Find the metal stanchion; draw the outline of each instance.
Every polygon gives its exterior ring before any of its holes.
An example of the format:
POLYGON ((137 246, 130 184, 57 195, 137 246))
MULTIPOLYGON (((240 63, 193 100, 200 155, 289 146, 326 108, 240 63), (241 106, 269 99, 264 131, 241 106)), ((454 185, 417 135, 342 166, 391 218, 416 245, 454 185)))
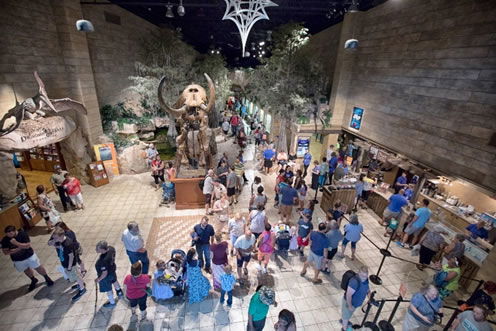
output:
POLYGON ((395 330, 393 326, 392 325, 392 321, 400 304, 403 302, 403 297, 400 295, 395 302, 395 304, 391 313, 387 321, 385 320, 381 320, 378 324, 381 331, 393 331, 395 330))
POLYGON ((367 304, 366 311, 364 312, 365 314, 361 324, 358 325, 358 324, 353 325, 353 329, 358 329, 362 328, 366 321, 371 308, 372 303, 371 303, 374 299, 374 297, 376 293, 376 291, 373 291, 370 296, 370 298, 367 304))
POLYGON ((385 249, 380 249, 380 252, 383 256, 381 262, 377 271, 375 275, 373 275, 369 276, 370 281, 376 285, 382 285, 382 280, 379 275, 383 265, 386 258, 387 257, 391 257, 392 255, 390 251, 388 250, 397 230, 395 229, 394 229, 390 237, 386 247, 385 249))
POLYGON ((461 312, 462 311, 457 308, 456 308, 448 321, 446 325, 443 329, 445 331, 449 330, 449 329, 453 323, 456 318, 461 312))
POLYGON ((377 322, 382 311, 384 305, 386 301, 385 300, 381 300, 379 304, 379 306, 374 318, 374 319, 371 323, 370 321, 363 324, 364 327, 369 328, 375 331, 379 331, 380 329, 377 323, 377 322))

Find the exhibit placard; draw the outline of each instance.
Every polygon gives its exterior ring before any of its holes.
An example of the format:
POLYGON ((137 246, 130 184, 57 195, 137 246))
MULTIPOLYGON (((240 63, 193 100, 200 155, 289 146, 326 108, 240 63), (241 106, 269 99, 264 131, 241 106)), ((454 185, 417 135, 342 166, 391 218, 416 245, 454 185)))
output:
POLYGON ((119 171, 117 158, 117 154, 113 143, 108 143, 106 144, 99 144, 93 146, 95 154, 97 161, 103 161, 105 167, 109 173, 109 176, 114 175, 120 175, 119 171))

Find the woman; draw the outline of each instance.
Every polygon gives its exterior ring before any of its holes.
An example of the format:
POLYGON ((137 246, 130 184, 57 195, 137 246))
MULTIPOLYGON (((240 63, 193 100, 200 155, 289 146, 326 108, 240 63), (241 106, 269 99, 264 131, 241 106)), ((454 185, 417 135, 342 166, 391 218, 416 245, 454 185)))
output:
POLYGON ((151 280, 150 276, 146 274, 142 274, 142 267, 141 260, 131 265, 131 270, 130 274, 125 277, 124 282, 126 298, 128 299, 131 308, 132 314, 132 318, 137 318, 136 309, 138 305, 141 312, 141 320, 146 319, 147 297, 147 288, 151 280))
POLYGON ((422 270, 432 262, 432 258, 439 252, 441 251, 446 244, 441 234, 445 231, 443 227, 439 225, 435 225, 433 229, 427 232, 422 238, 419 243, 420 244, 419 257, 419 264, 421 265, 417 265, 418 270, 422 270))
POLYGON ((154 160, 152 161, 151 166, 152 172, 152 176, 154 179, 156 190, 158 190, 160 186, 159 179, 162 183, 165 181, 164 176, 164 171, 165 165, 163 161, 161 160, 160 155, 156 155, 154 160))
POLYGON ((299 168, 296 172, 296 175, 294 181, 294 187, 297 188, 301 185, 301 181, 304 179, 303 176, 302 172, 299 168))
POLYGON ((248 311, 248 323, 247 330, 260 331, 264 329, 264 328, 270 305, 277 307, 277 303, 275 300, 275 293, 273 289, 267 286, 258 286, 255 292, 251 298, 248 311))
POLYGON ((343 239, 343 235, 339 228, 339 223, 335 220, 331 220, 328 225, 329 231, 325 234, 329 242, 327 259, 324 264, 322 271, 327 274, 330 274, 330 264, 338 250, 339 243, 343 239))
POLYGON ((276 179, 275 188, 274 186, 275 196, 274 200, 275 202, 274 207, 278 207, 279 203, 279 186, 285 179, 284 174, 284 170, 282 169, 280 169, 276 179))
MULTIPOLYGON (((438 284, 439 295, 443 300, 457 290, 459 286, 459 281, 461 273, 461 269, 460 269, 458 261, 456 258, 453 257, 448 260, 447 264, 443 265, 440 272, 444 274, 444 280, 442 284, 438 284)), ((434 277, 437 278, 437 275, 434 277)))
POLYGON ((440 297, 437 288, 430 284, 428 287, 413 295, 402 325, 404 331, 427 331, 434 325, 443 303, 440 297))
POLYGON ((66 223, 61 221, 54 225, 64 230, 66 237, 70 238, 75 244, 76 251, 75 252, 75 257, 77 260, 77 262, 80 266, 82 277, 83 275, 83 278, 87 271, 81 258, 82 252, 82 248, 80 244, 77 240, 77 238, 75 232, 70 229, 66 224, 66 223))
POLYGON ((264 193, 264 187, 262 186, 258 186, 257 190, 252 196, 249 203, 249 211, 254 210, 256 209, 258 205, 262 205, 265 207, 268 200, 268 198, 264 193))
POLYGON ((453 258, 453 257, 459 260, 464 256, 465 246, 466 245, 462 242, 467 238, 464 234, 456 234, 453 240, 444 250, 444 258, 447 259, 453 258))
POLYGON ((168 180, 171 181, 175 179, 177 174, 177 172, 175 168, 174 167, 172 162, 168 162, 168 167, 166 171, 167 173, 168 180))
POLYGON ((226 194, 224 192, 219 200, 215 201, 211 210, 212 212, 216 213, 219 221, 222 222, 226 222, 230 219, 228 214, 229 210, 229 201, 226 194))
POLYGON ((63 187, 65 188, 70 199, 74 205, 76 209, 84 209, 84 203, 82 195, 81 187, 81 183, 80 182, 77 178, 73 176, 68 173, 66 173, 64 177, 65 177, 65 181, 63 183, 63 187))
POLYGON ((186 260, 186 264, 187 268, 186 273, 189 297, 189 303, 201 302, 208 296, 210 288, 210 284, 208 280, 202 273, 198 259, 196 257, 196 252, 195 248, 190 248, 187 253, 186 260))
POLYGON ((354 209, 357 210, 358 205, 363 194, 364 184, 364 180, 365 174, 360 174, 359 178, 355 185, 355 202, 354 209))
POLYGON ((286 165, 284 172, 284 177, 287 183, 291 185, 293 184, 294 174, 294 173, 291 166, 290 165, 286 165))
POLYGON ((278 321, 275 323, 274 328, 275 331, 296 331, 296 326, 295 315, 290 311, 286 309, 282 309, 284 310, 281 310, 278 316, 278 321))
POLYGON ((47 226, 47 230, 49 231, 53 230, 53 226, 60 218, 60 213, 56 210, 54 205, 50 198, 46 195, 45 189, 43 185, 39 185, 36 187, 37 195, 37 204, 42 216, 45 220, 47 226))
POLYGON ((342 242, 342 246, 341 257, 344 257, 345 250, 348 243, 351 242, 351 249, 352 253, 351 260, 355 260, 356 245, 358 241, 359 241, 361 237, 361 233, 363 232, 363 226, 359 223, 357 215, 354 214, 350 216, 349 224, 346 224, 344 227, 345 236, 342 242))
POLYGON ((215 233, 215 239, 216 243, 210 245, 210 250, 213 254, 212 261, 212 274, 213 286, 214 290, 221 290, 221 282, 220 278, 224 273, 224 266, 228 264, 228 244, 225 240, 224 242, 221 233, 215 233))
POLYGON ((272 228, 270 224, 266 223, 265 226, 265 231, 259 236, 257 244, 258 249, 258 259, 259 263, 258 268, 264 274, 268 272, 267 267, 271 256, 274 251, 275 242, 276 238, 274 233, 271 230, 272 228), (264 265, 262 268, 262 261, 264 265))
POLYGON ((235 256, 234 248, 234 244, 238 238, 239 237, 244 234, 246 225, 246 221, 244 217, 243 218, 239 212, 237 213, 236 213, 233 219, 229 220, 228 227, 229 234, 231 243, 231 256, 235 256))
POLYGON ((303 210, 305 205, 308 188, 304 180, 302 179, 301 178, 296 187, 295 185, 295 187, 298 192, 299 205, 299 209, 300 211, 303 210))
POLYGON ((268 222, 266 214, 264 209, 265 209, 263 205, 258 205, 256 210, 252 210, 249 215, 250 220, 249 224, 249 228, 255 237, 257 239, 265 229, 265 225, 269 223, 268 222))
POLYGON ((312 170, 312 174, 311 187, 313 190, 317 190, 319 186, 320 167, 320 166, 317 160, 315 160, 314 163, 314 167, 312 170))

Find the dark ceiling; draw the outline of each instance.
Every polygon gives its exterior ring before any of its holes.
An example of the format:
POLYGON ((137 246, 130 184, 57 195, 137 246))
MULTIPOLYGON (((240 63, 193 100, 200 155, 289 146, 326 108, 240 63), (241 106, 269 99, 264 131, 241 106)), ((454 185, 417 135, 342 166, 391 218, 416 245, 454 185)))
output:
MULTIPOLYGON (((193 46, 201 53, 219 50, 226 58, 230 66, 251 66, 259 63, 254 57, 246 58, 241 57, 241 42, 239 33, 235 24, 229 20, 222 20, 226 6, 225 0, 183 0, 183 4, 186 14, 181 18, 177 13, 179 0, 109 0, 113 3, 122 7, 156 25, 180 30, 183 36, 184 41, 193 46), (166 17, 166 7, 169 2, 173 7, 174 18, 166 17)), ((247 42, 247 51, 251 50, 251 43, 266 40, 268 31, 272 31, 278 26, 290 22, 301 22, 308 28, 311 34, 315 34, 341 21, 345 12, 349 10, 352 0, 271 0, 279 6, 265 8, 270 20, 260 20, 254 25, 247 42)), ((358 9, 365 11, 387 0, 357 0, 358 9)), ((84 3, 98 3, 98 0, 80 2, 84 3)), ((268 50, 265 54, 269 54, 268 50)))

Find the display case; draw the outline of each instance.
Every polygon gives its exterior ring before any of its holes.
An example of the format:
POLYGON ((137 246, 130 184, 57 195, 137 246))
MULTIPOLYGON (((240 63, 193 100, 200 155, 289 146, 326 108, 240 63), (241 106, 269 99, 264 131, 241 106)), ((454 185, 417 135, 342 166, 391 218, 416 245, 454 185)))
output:
POLYGON ((26 227, 32 227, 36 225, 42 218, 42 217, 37 207, 31 198, 27 194, 22 201, 17 202, 19 212, 21 216, 26 227))
POLYGON ((21 165, 22 169, 28 170, 53 171, 55 166, 58 165, 65 169, 65 165, 61 154, 59 145, 58 144, 52 144, 41 147, 33 148, 27 151, 23 152, 15 152, 16 156, 21 165))
POLYGON ((95 187, 97 187, 108 184, 109 180, 103 161, 97 161, 95 162, 89 163, 87 167, 87 171, 90 179, 90 184, 95 187))

